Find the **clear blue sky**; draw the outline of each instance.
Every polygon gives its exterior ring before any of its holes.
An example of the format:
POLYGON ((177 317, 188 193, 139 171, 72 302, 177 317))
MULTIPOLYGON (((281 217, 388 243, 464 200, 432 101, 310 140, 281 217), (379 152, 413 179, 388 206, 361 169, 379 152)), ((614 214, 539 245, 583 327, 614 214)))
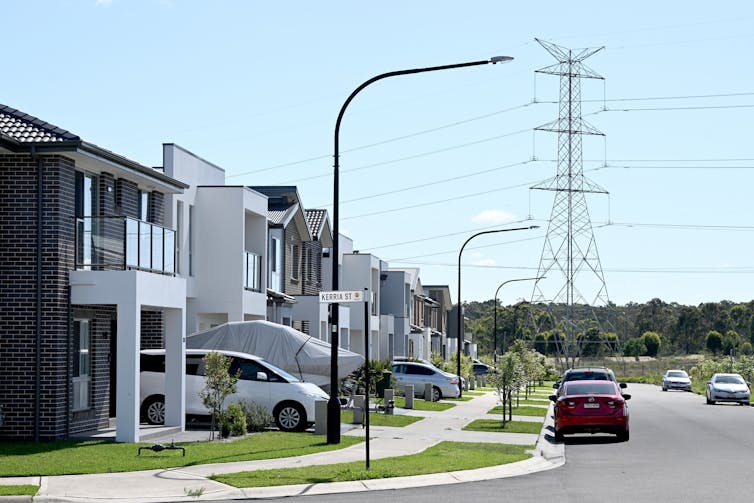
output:
MULTIPOLYGON (((606 80, 582 82, 583 116, 607 136, 584 139, 584 172, 611 194, 587 199, 610 299, 617 304, 659 299, 686 304, 723 300, 746 301, 754 299, 754 225, 752 221, 754 80, 752 60, 754 5, 746 2, 459 2, 455 1, 309 2, 124 0, 8 1, 2 2, 4 64, 0 102, 31 114, 146 165, 160 165, 162 142, 175 142, 227 170, 228 184, 297 184, 306 207, 330 207, 332 200, 332 135, 337 112, 350 92, 369 77, 388 71, 484 59, 494 55, 513 55, 512 63, 389 79, 369 87, 350 105, 341 131, 341 230, 353 238, 357 249, 371 252, 395 266, 420 266, 423 284, 449 284, 455 300, 458 248, 474 231, 507 226, 541 224, 541 229, 478 237, 464 251, 463 300, 489 300, 502 281, 536 275, 553 193, 528 190, 531 185, 555 175, 556 135, 531 130, 557 117, 558 78, 533 72, 555 62, 533 37, 573 48, 605 46, 586 63, 606 80)), ((532 285, 518 281, 500 291, 503 304, 531 297, 532 285)))

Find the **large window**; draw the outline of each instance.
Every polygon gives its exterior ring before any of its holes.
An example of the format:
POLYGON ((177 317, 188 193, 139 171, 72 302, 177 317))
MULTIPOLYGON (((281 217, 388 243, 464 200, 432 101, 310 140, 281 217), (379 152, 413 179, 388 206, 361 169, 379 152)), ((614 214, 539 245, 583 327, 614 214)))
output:
POLYGON ((279 238, 273 236, 270 243, 270 253, 271 257, 270 262, 270 282, 271 288, 278 291, 282 291, 281 276, 282 264, 282 260, 280 242, 279 238))
POLYGON ((95 227, 96 221, 93 217, 97 215, 97 180, 96 176, 80 172, 76 172, 75 181, 75 211, 77 219, 78 235, 77 263, 82 264, 84 268, 88 268, 92 264, 97 234, 95 227))
POLYGON ((194 225, 195 221, 194 212, 194 206, 190 204, 189 208, 188 237, 188 256, 189 276, 194 276, 193 263, 193 253, 194 245, 193 241, 194 233, 194 225))
POLYGON ((73 393, 73 411, 89 409, 90 403, 91 375, 91 352, 90 348, 91 341, 90 320, 74 320, 73 332, 73 373, 72 377, 73 393))
POLYGON ((149 193, 144 191, 139 191, 139 219, 146 222, 149 221, 149 193))

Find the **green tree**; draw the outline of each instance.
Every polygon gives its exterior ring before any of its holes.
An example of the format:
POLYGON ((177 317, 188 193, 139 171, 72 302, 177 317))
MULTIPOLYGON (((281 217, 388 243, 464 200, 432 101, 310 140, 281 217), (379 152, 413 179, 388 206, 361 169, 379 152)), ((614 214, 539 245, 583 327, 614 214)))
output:
POLYGON ((502 424, 504 428, 506 424, 506 404, 509 411, 508 418, 512 420, 512 393, 520 388, 526 381, 523 364, 517 352, 508 352, 500 357, 498 361, 497 370, 489 374, 487 381, 489 385, 495 388, 502 406, 502 424))
POLYGON ((634 356, 638 360, 639 356, 646 354, 647 350, 646 346, 642 337, 635 337, 628 340, 624 346, 623 350, 624 356, 634 356))
POLYGON ((662 339, 658 333, 654 332, 645 332, 642 337, 644 344, 646 348, 646 354, 653 357, 657 356, 661 345, 662 339))
POLYGON ((740 337, 738 333, 733 330, 728 330, 722 338, 721 343, 721 349, 723 354, 729 354, 733 351, 735 352, 738 348, 740 341, 740 337))
POLYGON ((231 394, 236 392, 236 384, 240 374, 240 369, 234 376, 229 373, 231 358, 224 355, 218 352, 208 352, 204 358, 205 370, 205 386, 203 390, 199 392, 199 396, 204 406, 211 411, 211 419, 210 440, 214 440, 215 429, 223 407, 223 403, 226 397, 231 394))
POLYGON ((705 342, 706 348, 715 355, 719 354, 722 348, 722 335, 717 330, 712 330, 708 332, 705 342))

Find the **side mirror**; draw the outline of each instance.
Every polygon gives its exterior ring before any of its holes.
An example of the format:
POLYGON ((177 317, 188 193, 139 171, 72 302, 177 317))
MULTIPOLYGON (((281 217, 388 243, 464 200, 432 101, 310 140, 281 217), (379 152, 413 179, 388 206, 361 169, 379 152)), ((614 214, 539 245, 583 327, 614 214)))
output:
POLYGON ((629 394, 625 394, 623 395, 622 395, 624 400, 629 400, 631 399, 631 395, 629 394))
POLYGON ((548 397, 550 401, 555 402, 556 402, 557 398, 557 396, 555 395, 551 395, 548 397))
POLYGON ((560 386, 559 382, 556 382, 552 385, 553 389, 558 389, 560 386))
POLYGON ((625 389, 627 388, 627 384, 625 382, 621 382, 620 384, 619 382, 619 386, 621 389, 625 389))
POLYGON ((268 377, 267 373, 260 371, 256 373, 256 380, 261 381, 268 381, 268 377))

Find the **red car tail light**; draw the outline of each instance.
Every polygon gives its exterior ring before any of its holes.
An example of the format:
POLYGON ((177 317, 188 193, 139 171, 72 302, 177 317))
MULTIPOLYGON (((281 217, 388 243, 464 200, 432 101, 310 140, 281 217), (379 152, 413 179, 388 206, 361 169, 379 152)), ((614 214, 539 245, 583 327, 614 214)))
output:
POLYGON ((617 399, 619 400, 608 400, 607 403, 611 408, 614 408, 623 407, 625 403, 623 400, 617 399))

